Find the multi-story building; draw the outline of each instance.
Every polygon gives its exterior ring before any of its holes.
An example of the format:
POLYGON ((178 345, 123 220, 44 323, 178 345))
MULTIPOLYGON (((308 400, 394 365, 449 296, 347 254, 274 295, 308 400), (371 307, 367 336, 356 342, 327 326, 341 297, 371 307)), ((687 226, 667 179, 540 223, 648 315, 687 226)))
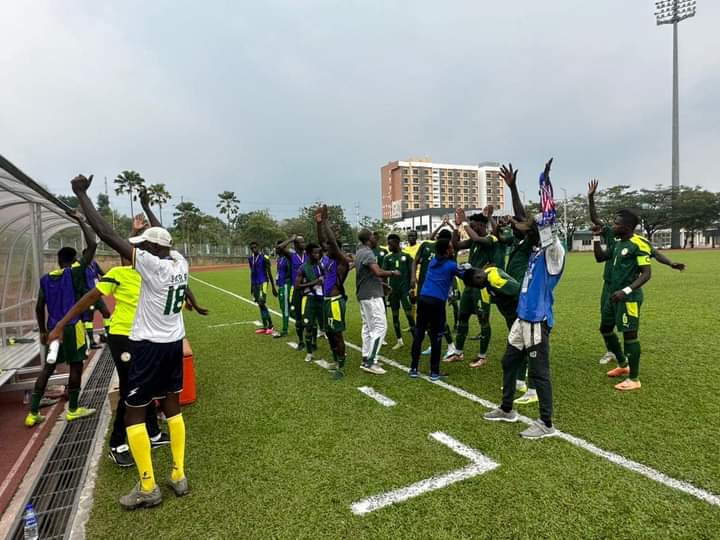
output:
POLYGON ((384 220, 399 220, 409 213, 415 214, 423 210, 465 208, 482 208, 490 203, 497 208, 504 208, 504 187, 499 175, 499 164, 486 162, 479 165, 464 165, 433 163, 427 158, 412 158, 407 161, 392 161, 381 168, 382 216, 384 220))

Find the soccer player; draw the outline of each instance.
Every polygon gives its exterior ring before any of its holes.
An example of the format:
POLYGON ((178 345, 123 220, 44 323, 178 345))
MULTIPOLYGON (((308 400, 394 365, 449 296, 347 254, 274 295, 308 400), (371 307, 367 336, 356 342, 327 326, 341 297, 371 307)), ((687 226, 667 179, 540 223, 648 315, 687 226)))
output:
POLYGON ((601 255, 600 260, 611 260, 612 264, 608 284, 608 295, 604 300, 601 316, 600 330, 607 348, 615 356, 618 366, 607 373, 608 377, 614 378, 628 376, 625 380, 615 385, 616 389, 623 391, 640 390, 639 369, 641 349, 638 337, 640 310, 643 300, 642 286, 651 279, 651 247, 647 240, 633 232, 639 223, 638 216, 626 208, 617 212, 613 226, 615 240, 610 251, 601 255), (615 328, 623 334, 624 345, 622 350, 617 336, 614 332, 615 328))
POLYGON ((274 329, 270 313, 266 305, 268 282, 271 286, 273 294, 276 298, 278 294, 272 275, 271 266, 271 262, 259 249, 258 243, 253 240, 250 244, 251 255, 248 258, 250 269, 251 291, 254 300, 259 307, 263 327, 255 330, 255 334, 261 334, 274 335, 274 329))
POLYGON ((373 233, 367 229, 361 229, 358 235, 360 244, 356 252, 354 261, 356 270, 356 292, 360 305, 362 323, 362 360, 361 369, 369 373, 378 374, 384 374, 385 370, 378 365, 377 360, 378 353, 387 331, 387 326, 383 283, 382 279, 394 276, 399 276, 399 272, 395 270, 391 271, 382 270, 378 264, 373 250, 377 245, 377 241, 373 233))
POLYGON ((346 328, 346 307, 347 297, 345 292, 344 283, 350 268, 350 261, 339 245, 336 234, 328 224, 328 211, 326 205, 322 205, 315 215, 318 237, 321 243, 327 246, 327 262, 323 262, 325 277, 323 284, 323 314, 326 333, 336 366, 334 373, 335 380, 343 378, 346 358, 346 349, 343 332, 346 328))
MULTIPOLYGON (((595 179, 588 182, 588 198, 590 218, 593 225, 592 229, 593 235, 599 237, 592 242, 597 262, 604 262, 603 285, 600 300, 601 319, 603 307, 611 292, 609 282, 612 271, 612 259, 608 256, 612 251, 615 241, 615 234, 612 227, 601 220, 598 214, 595 199, 599 181, 595 179), (603 250, 601 242, 607 247, 603 250)), ((683 271, 686 266, 682 263, 675 263, 651 246, 651 258, 655 258, 658 262, 676 270, 683 271)), ((605 364, 616 360, 614 353, 609 350, 600 358, 600 364, 605 364)))
POLYGON ((429 334, 431 345, 430 372, 430 380, 435 381, 440 380, 440 365, 441 343, 446 327, 446 304, 454 278, 463 273, 453 258, 454 251, 451 240, 441 237, 435 244, 435 255, 430 262, 417 302, 418 310, 418 317, 411 350, 411 365, 409 373, 410 377, 414 378, 418 377, 418 369, 422 345, 426 333, 429 334))
MULTIPOLYGON (((100 312, 103 319, 104 332, 100 337, 102 343, 106 341, 108 333, 111 314, 101 296, 96 303, 90 306, 87 312, 83 314, 83 318, 90 348, 93 349, 99 348, 94 339, 94 316, 96 312, 100 312)), ((105 274, 95 259, 93 259, 86 269, 86 284, 87 290, 93 290, 100 279, 105 274)), ((83 257, 85 257, 87 249, 83 250, 83 257)))
POLYGON ((468 269, 463 276, 463 282, 468 286, 485 290, 505 319, 509 330, 517 317, 517 311, 518 297, 520 290, 520 283, 503 270, 493 265, 488 265, 482 269, 468 269))
POLYGON ((290 313, 290 301, 292 290, 292 285, 288 258, 284 256, 280 253, 280 247, 284 242, 278 241, 276 246, 277 262, 276 284, 277 288, 279 305, 282 316, 282 331, 273 334, 273 338, 279 338, 287 336, 288 332, 290 313))
POLYGON ((183 318, 181 311, 185 301, 188 279, 188 263, 182 255, 171 249, 173 239, 164 228, 151 227, 129 241, 122 238, 98 213, 87 194, 93 177, 78 176, 72 180, 72 187, 91 226, 104 242, 131 263, 142 279, 142 287, 130 338, 133 342, 133 358, 128 376, 128 392, 126 400, 126 430, 128 442, 141 479, 128 494, 120 498, 120 505, 127 510, 159 505, 162 501, 162 495, 154 477, 150 441, 145 423, 147 406, 154 399, 159 400, 167 420, 173 464, 168 484, 178 497, 190 492, 184 469, 185 441, 185 426, 178 399, 183 385, 183 340, 185 333, 183 318))
POLYGON ((392 349, 396 350, 404 346, 400 322, 400 307, 402 306, 410 328, 411 334, 414 335, 415 327, 415 320, 412 314, 410 298, 411 278, 413 267, 413 262, 409 255, 401 251, 400 238, 397 234, 390 234, 388 238, 388 246, 390 253, 385 256, 382 267, 385 271, 398 270, 399 276, 389 278, 389 284, 391 291, 388 298, 393 320, 393 325, 397 340, 392 349))
POLYGON ((382 245, 381 239, 383 234, 379 231, 375 231, 373 234, 377 240, 378 245, 373 249, 373 253, 374 253, 378 262, 378 265, 382 268, 384 264, 384 258, 388 255, 389 251, 389 246, 385 245, 382 245))
POLYGON ((319 245, 311 243, 306 246, 307 258, 297 275, 295 283, 295 290, 302 294, 302 314, 305 336, 306 362, 311 362, 313 358, 313 353, 317 348, 317 340, 318 328, 323 328, 323 285, 325 277, 323 268, 321 264, 322 252, 319 245))
MULTIPOLYGON (((455 354, 447 361, 460 361, 464 359, 463 351, 469 328, 469 319, 474 314, 478 314, 481 324, 481 331, 480 350, 475 360, 470 363, 470 367, 477 368, 484 366, 487 362, 487 353, 491 339, 490 314, 490 300, 486 292, 473 288, 465 288, 461 296, 458 329, 455 341, 455 354)), ((488 217, 483 214, 474 214, 467 220, 463 209, 457 208, 455 221, 458 228, 462 227, 469 236, 468 240, 460 241, 459 230, 453 231, 453 246, 455 250, 469 249, 469 263, 472 267, 481 268, 494 260, 497 238, 487 232, 488 217)))
POLYGON ((491 421, 517 422, 518 418, 517 412, 513 410, 513 400, 516 389, 516 379, 519 365, 527 353, 529 361, 529 376, 535 387, 539 398, 540 418, 520 434, 523 438, 536 439, 551 436, 557 434, 552 422, 552 408, 553 404, 549 362, 549 344, 550 332, 554 324, 554 314, 553 309, 554 299, 553 292, 563 273, 565 258, 565 252, 558 238, 554 237, 548 247, 542 247, 538 226, 532 219, 526 224, 517 224, 527 231, 528 240, 534 248, 522 283, 517 311, 517 318, 509 332, 507 348, 502 361, 503 373, 503 392, 502 403, 500 407, 485 414, 484 419, 491 421))
POLYGON ((304 350, 305 346, 304 341, 304 329, 302 311, 302 302, 303 294, 293 286, 296 283, 298 274, 306 261, 305 242, 304 238, 299 235, 294 235, 277 248, 280 254, 287 258, 290 266, 290 277, 293 287, 290 306, 290 310, 295 320, 295 327, 298 341, 297 350, 304 350), (293 249, 288 248, 290 244, 293 244, 293 249))
MULTIPOLYGON (((86 291, 85 271, 94 256, 97 244, 94 234, 84 223, 80 214, 75 211, 68 214, 82 227, 87 249, 79 262, 75 249, 65 246, 57 252, 58 268, 41 277, 36 306, 36 316, 41 344, 45 346, 49 345, 48 332, 53 330, 75 303, 86 291)), ((31 398, 30 409, 24 421, 25 426, 32 427, 44 421, 45 417, 39 413, 40 404, 49 379, 53 374, 58 363, 67 363, 69 368, 68 391, 69 399, 66 420, 73 421, 94 414, 96 410, 78 406, 83 366, 86 355, 86 344, 84 327, 78 316, 68 322, 73 325, 65 329, 56 362, 50 363, 45 361, 42 370, 35 383, 31 398)))

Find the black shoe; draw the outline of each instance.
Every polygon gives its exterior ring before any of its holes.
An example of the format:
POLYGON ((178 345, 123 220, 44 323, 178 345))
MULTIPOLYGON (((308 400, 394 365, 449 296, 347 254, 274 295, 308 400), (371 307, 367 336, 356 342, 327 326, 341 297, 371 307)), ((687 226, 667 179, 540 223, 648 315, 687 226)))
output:
POLYGON ((93 341, 90 345, 90 349, 95 350, 102 348, 102 346, 94 342, 93 341))
POLYGON ((107 343, 107 334, 103 333, 104 334, 100 334, 100 342, 103 343, 107 343))
POLYGON ((165 446, 170 444, 170 439, 168 435, 164 432, 160 432, 155 438, 150 438, 151 444, 152 449, 159 448, 157 447, 165 446))
POLYGON ((301 343, 298 344, 297 349, 298 351, 302 351, 305 350, 305 344, 301 342, 301 343))
POLYGON ((127 445, 122 445, 115 448, 110 448, 109 456, 118 466, 123 467, 131 467, 135 464, 127 445))

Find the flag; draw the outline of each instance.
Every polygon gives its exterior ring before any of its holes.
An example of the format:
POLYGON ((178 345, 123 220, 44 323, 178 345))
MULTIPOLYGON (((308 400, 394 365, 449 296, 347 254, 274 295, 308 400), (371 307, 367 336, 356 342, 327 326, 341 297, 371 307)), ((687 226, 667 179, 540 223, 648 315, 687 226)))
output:
POLYGON ((539 224, 542 225, 549 225, 555 223, 556 219, 556 207, 554 199, 554 194, 553 187, 550 180, 550 177, 543 172, 539 178, 539 186, 540 206, 542 217, 539 224))

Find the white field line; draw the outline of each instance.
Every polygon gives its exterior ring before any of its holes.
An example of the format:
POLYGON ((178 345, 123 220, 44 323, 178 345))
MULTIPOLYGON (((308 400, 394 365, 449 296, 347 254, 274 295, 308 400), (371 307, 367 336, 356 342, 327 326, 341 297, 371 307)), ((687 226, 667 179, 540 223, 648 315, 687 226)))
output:
POLYGON ((362 386, 357 388, 360 392, 364 394, 373 399, 382 405, 386 407, 391 407, 397 405, 397 402, 378 392, 371 387, 366 386, 362 386))
POLYGON ((259 322, 261 321, 237 321, 237 322, 217 324, 213 325, 210 325, 207 327, 208 329, 213 328, 226 327, 240 325, 253 325, 258 326, 258 323, 263 324, 259 322))
MULTIPOLYGON (((673 489, 681 491, 715 506, 720 507, 720 496, 706 490, 699 488, 688 482, 675 479, 657 470, 616 453, 605 450, 583 439, 558 430, 557 437, 575 446, 628 470, 632 471, 673 489)), ((429 377, 421 375, 420 378, 431 384, 439 386, 464 398, 482 405, 489 409, 497 408, 496 404, 443 381, 430 381, 429 377)), ((254 305, 252 301, 237 294, 199 279, 194 276, 189 277, 212 288, 234 297, 249 304, 254 305)), ((408 373, 409 368, 389 358, 377 356, 382 362, 408 373)), ((522 423, 530 424, 532 420, 520 414, 519 419, 522 423)), ((346 346, 360 352, 360 347, 346 341, 346 346)), ((274 310, 269 310, 278 315, 282 315, 274 310)))
POLYGON ((318 359, 313 362, 324 369, 329 370, 334 369, 334 364, 332 364, 323 359, 318 359))
POLYGON ((421 495, 428 492, 444 488, 454 483, 474 477, 497 468, 499 464, 471 448, 466 446, 450 436, 442 432, 430 433, 430 437, 447 446, 452 450, 470 460, 472 464, 456 470, 420 481, 405 487, 366 498, 352 504, 351 509, 354 514, 363 515, 374 511, 421 495))

